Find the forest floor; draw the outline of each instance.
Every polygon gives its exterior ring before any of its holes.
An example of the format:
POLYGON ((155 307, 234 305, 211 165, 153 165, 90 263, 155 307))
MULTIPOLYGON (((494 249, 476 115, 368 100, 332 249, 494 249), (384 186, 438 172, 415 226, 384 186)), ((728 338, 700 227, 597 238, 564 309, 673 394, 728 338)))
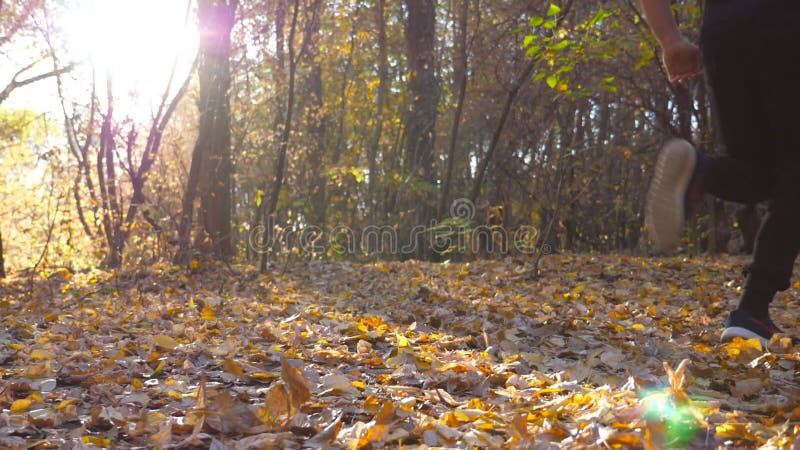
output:
MULTIPOLYGON (((136 271, 85 274, 53 273, 46 279, 11 278, 0 285, 0 448, 210 448, 214 449, 371 448, 536 448, 745 447, 798 448, 800 444, 800 347, 792 348, 789 339, 774 339, 767 353, 756 340, 719 344, 721 325, 738 294, 744 257, 643 258, 620 255, 561 255, 543 258, 540 277, 530 280, 530 261, 519 259, 457 263, 380 262, 365 264, 326 262, 280 264, 264 277, 250 268, 193 264, 194 270, 156 266, 136 271)), ((800 282, 775 300, 774 319, 788 331, 800 332, 800 282)))

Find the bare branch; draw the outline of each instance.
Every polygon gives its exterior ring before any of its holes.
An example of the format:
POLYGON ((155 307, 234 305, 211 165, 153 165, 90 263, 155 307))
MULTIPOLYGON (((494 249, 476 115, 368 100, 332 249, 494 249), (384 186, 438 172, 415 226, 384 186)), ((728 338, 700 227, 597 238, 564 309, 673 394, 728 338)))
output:
POLYGON ((18 80, 18 76, 40 61, 37 61, 22 69, 15 74, 11 81, 0 93, 0 104, 2 104, 10 95, 15 89, 49 78, 58 76, 69 72, 74 69, 75 64, 71 64, 65 67, 57 69, 21 80, 18 80))

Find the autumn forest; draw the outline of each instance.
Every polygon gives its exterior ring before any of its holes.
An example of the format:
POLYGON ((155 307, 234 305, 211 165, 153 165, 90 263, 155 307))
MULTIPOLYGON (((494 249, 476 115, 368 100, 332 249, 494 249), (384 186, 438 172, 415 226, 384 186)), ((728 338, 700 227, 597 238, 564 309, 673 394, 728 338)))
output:
MULTIPOLYGON (((670 84, 637 0, 167 0, 0 0, 0 397, 0 448, 351 448, 723 448, 800 446, 800 353, 789 339, 775 336, 768 352, 757 339, 719 343, 719 322, 741 291, 742 274, 763 212, 758 205, 740 206, 705 197, 691 214, 678 252, 656 252, 644 231, 644 203, 659 148, 669 136, 686 138, 711 155, 722 154, 711 93, 704 80, 670 84)), ((672 1, 673 12, 685 36, 697 41, 704 6, 701 0, 672 1)), ((800 323, 800 283, 778 297, 786 327, 800 323)))

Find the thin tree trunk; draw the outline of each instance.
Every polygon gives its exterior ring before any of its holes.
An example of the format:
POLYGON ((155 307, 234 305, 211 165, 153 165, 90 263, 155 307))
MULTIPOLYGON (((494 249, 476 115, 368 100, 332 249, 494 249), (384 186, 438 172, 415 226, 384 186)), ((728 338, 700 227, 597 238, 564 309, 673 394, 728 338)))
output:
POLYGON ((6 276, 5 268, 4 263, 4 251, 2 237, 2 232, 0 232, 0 279, 4 279, 6 276))
POLYGON ((312 11, 312 18, 310 34, 309 50, 305 59, 310 67, 308 82, 310 94, 310 109, 307 114, 308 120, 308 127, 311 137, 314 141, 313 145, 309 152, 309 163, 311 170, 309 195, 313 218, 313 225, 324 229, 326 221, 326 183, 324 158, 326 148, 327 130, 326 126, 327 120, 327 114, 324 106, 322 70, 319 47, 321 38, 320 32, 322 11, 312 11))
POLYGON ((107 82, 107 109, 101 129, 100 138, 100 147, 97 158, 97 171, 102 202, 102 221, 109 253, 106 257, 105 264, 111 268, 117 268, 121 266, 122 260, 121 250, 119 246, 119 222, 118 218, 120 213, 117 193, 116 164, 114 159, 113 110, 113 94, 111 77, 109 76, 107 82))
MULTIPOLYGON (((299 53, 296 51, 295 42, 300 4, 299 0, 294 0, 292 19, 289 31, 288 41, 289 59, 287 96, 283 128, 279 140, 279 146, 274 184, 271 188, 264 217, 265 231, 263 242, 268 243, 271 230, 269 230, 269 218, 276 213, 280 192, 282 188, 289 141, 291 136, 295 97, 296 72, 298 59, 304 54, 311 27, 307 27, 299 53)), ((261 257, 260 269, 262 273, 266 272, 270 253, 266 250, 261 257)), ((318 6, 321 0, 315 0, 314 11, 318 10, 318 6)))
MULTIPOLYGON (((347 101, 347 89, 350 83, 350 78, 353 61, 356 53, 357 23, 356 18, 354 18, 349 40, 350 50, 348 53, 347 59, 343 73, 342 83, 339 92, 338 121, 336 137, 332 159, 332 163, 335 167, 339 163, 344 144, 344 130, 347 101)), ((360 10, 358 3, 354 16, 358 17, 360 10)))
POLYGON ((437 216, 442 219, 445 215, 450 195, 454 167, 457 161, 456 154, 458 143, 458 138, 468 80, 468 62, 467 35, 469 4, 469 0, 457 0, 459 5, 458 16, 458 25, 456 37, 456 43, 457 47, 454 68, 454 90, 457 96, 456 105, 451 132, 442 191, 438 208, 437 216))
POLYGON ((367 200, 368 213, 372 223, 374 223, 377 211, 376 210, 375 198, 378 176, 378 172, 377 157, 380 152, 380 147, 384 121, 384 105, 386 96, 388 89, 388 65, 385 8, 385 0, 378 0, 378 7, 376 13, 376 19, 378 38, 378 91, 376 103, 376 120, 374 132, 369 150, 368 160, 369 176, 367 200))
MULTIPOLYGON (((277 4, 274 13, 274 24, 275 30, 276 52, 275 60, 276 64, 276 83, 277 87, 275 95, 271 99, 272 103, 281 105, 285 102, 283 93, 286 76, 285 75, 286 66, 285 59, 285 33, 286 11, 286 0, 277 0, 277 4)), ((263 196, 257 204, 256 211, 256 219, 264 229, 262 235, 264 240, 271 232, 267 227, 271 225, 265 212, 267 207, 268 191, 268 180, 265 178, 260 190, 263 196)), ((278 108, 274 119, 273 128, 277 132, 284 121, 284 109, 278 108)), ((269 251, 269 242, 263 240, 260 245, 259 251, 264 252, 269 251)), ((259 256, 263 256, 262 252, 259 256)))

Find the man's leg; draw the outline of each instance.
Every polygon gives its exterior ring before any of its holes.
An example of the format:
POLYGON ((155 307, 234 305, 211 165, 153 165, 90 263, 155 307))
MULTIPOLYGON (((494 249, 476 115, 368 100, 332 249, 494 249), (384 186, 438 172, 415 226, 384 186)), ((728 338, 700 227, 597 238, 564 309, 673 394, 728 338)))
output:
POLYGON ((711 159, 698 152, 686 141, 674 140, 667 142, 660 152, 651 186, 647 196, 646 225, 650 237, 659 249, 671 249, 679 244, 687 205, 692 203, 692 192, 700 190, 729 201, 752 204, 769 199, 773 190, 773 177, 774 160, 769 139, 769 123, 763 96, 759 91, 758 81, 760 77, 757 67, 743 64, 743 53, 752 43, 747 30, 753 27, 754 8, 757 4, 743 1, 729 2, 710 2, 703 33, 701 45, 704 53, 705 68, 715 99, 715 112, 728 156, 711 159))
MULTIPOLYGON (((716 97, 722 134, 732 158, 753 168, 755 184, 748 186, 743 183, 749 178, 742 178, 742 187, 752 189, 752 195, 760 200, 764 193, 770 199, 769 212, 762 224, 756 243, 753 262, 737 309, 731 313, 722 336, 726 340, 737 336, 761 339, 764 343, 778 330, 770 319, 768 310, 775 293, 789 287, 794 261, 800 248, 800 135, 797 129, 797 106, 800 102, 797 86, 800 73, 797 62, 800 55, 796 43, 800 37, 800 7, 797 3, 779 0, 765 0, 758 3, 758 14, 752 14, 750 19, 737 24, 735 31, 725 30, 724 26, 708 28, 703 32, 709 78, 716 97)), ((715 189, 741 197, 747 193, 731 187, 733 171, 726 172, 721 165, 711 170, 709 191, 715 189)))
POLYGON ((774 160, 767 106, 760 85, 760 67, 746 63, 755 51, 751 31, 754 27, 751 8, 741 2, 709 2, 707 14, 701 40, 706 73, 714 99, 714 111, 727 156, 707 159, 701 168, 704 191, 724 200, 740 203, 752 204, 767 200, 772 196, 774 176, 774 160))
MULTIPOLYGON (((773 0, 764 2, 764 14, 758 19, 753 39, 758 46, 753 64, 759 68, 759 91, 763 93, 769 125, 765 133, 771 137, 775 163, 774 178, 776 182, 772 192, 768 211, 758 235, 748 285, 758 290, 784 290, 789 287, 794 263, 800 248, 800 131, 798 127, 798 106, 800 102, 800 91, 797 86, 800 81, 800 48, 796 45, 800 38, 800 6, 795 2, 773 0)), ((766 305, 748 304, 742 305, 766 314, 766 305)))

